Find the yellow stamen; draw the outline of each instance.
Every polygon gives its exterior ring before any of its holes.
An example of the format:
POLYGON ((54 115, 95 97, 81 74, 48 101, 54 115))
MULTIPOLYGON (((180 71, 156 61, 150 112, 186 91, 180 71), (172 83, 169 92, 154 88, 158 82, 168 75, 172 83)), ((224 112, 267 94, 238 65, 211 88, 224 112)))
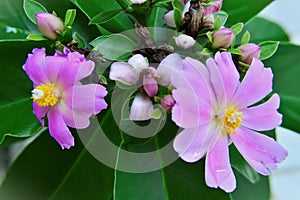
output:
POLYGON ((53 106, 58 102, 59 96, 59 91, 56 89, 54 84, 46 83, 47 84, 42 84, 38 86, 37 85, 33 91, 32 89, 32 97, 33 101, 37 103, 40 106, 53 106))
POLYGON ((242 114, 241 112, 237 112, 239 111, 233 107, 230 107, 226 112, 224 118, 224 131, 229 134, 234 134, 236 130, 235 129, 239 127, 242 123, 242 114))

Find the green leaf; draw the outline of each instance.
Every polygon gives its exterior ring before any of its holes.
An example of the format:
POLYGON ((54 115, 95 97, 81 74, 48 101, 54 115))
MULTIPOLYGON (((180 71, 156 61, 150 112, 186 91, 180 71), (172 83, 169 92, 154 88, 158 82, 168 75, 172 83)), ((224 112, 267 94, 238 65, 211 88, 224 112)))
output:
POLYGON ((47 10, 43 5, 36 1, 32 0, 24 0, 23 3, 23 7, 25 12, 27 16, 30 20, 32 23, 36 24, 36 20, 35 15, 40 12, 47 12, 47 10))
POLYGON ((265 41, 267 42, 263 42, 258 45, 261 47, 261 51, 259 59, 260 58, 261 60, 265 60, 269 58, 275 54, 278 48, 279 44, 279 42, 277 41, 265 41))
POLYGON ((238 49, 231 48, 226 50, 232 54, 239 55, 243 55, 243 53, 238 49))
POLYGON ((111 20, 115 17, 117 17, 120 13, 124 13, 124 10, 122 9, 116 9, 118 10, 114 10, 104 11, 95 16, 90 20, 90 24, 103 24, 111 20))
POLYGON ((48 39, 43 36, 44 35, 38 34, 29 34, 26 39, 28 40, 35 41, 41 41, 46 40, 48 39))
POLYGON ((184 8, 183 4, 178 0, 174 0, 173 2, 172 0, 172 4, 174 12, 174 20, 177 27, 179 27, 182 19, 182 12, 184 8))
POLYGON ((241 44, 245 44, 249 43, 251 37, 249 31, 246 31, 243 36, 241 40, 241 44))
POLYGON ((235 36, 239 34, 243 29, 244 25, 243 23, 238 23, 232 26, 231 25, 231 29, 233 30, 235 36))
POLYGON ((217 16, 216 21, 215 19, 214 30, 218 30, 222 25, 222 20, 220 16, 217 16))
POLYGON ((269 4, 274 0, 253 0, 245 2, 246 1, 235 0, 231 0, 229 1, 223 1, 222 10, 226 11, 230 17, 227 22, 227 26, 230 26, 238 22, 246 22, 255 16, 269 4))
POLYGON ((222 23, 221 22, 221 26, 224 26, 228 18, 228 14, 227 13, 223 11, 220 11, 216 13, 213 13, 215 19, 219 17, 220 18, 222 23))
POLYGON ((281 102, 279 111, 284 115, 283 120, 282 126, 300 133, 300 128, 298 124, 300 117, 300 106, 299 102, 300 96, 299 88, 300 82, 299 76, 300 72, 300 60, 299 62, 300 47, 298 46, 287 44, 280 44, 277 52, 272 58, 265 61, 265 65, 271 67, 274 74, 274 92, 278 92, 281 97, 281 102))
POLYGON ((258 17, 256 17, 250 21, 245 25, 244 30, 246 30, 242 32, 242 35, 237 36, 237 41, 241 41, 241 38, 243 34, 247 31, 251 33, 251 38, 250 42, 253 43, 258 43, 270 40, 277 41, 289 41, 289 38, 287 34, 279 25, 262 18, 258 17))
POLYGON ((76 16, 76 9, 68 9, 65 15, 64 25, 67 26, 72 26, 75 20, 76 16))
POLYGON ((76 32, 75 31, 73 38, 74 36, 74 38, 78 43, 78 48, 86 48, 86 43, 84 39, 85 38, 83 38, 76 32))
POLYGON ((111 60, 125 61, 128 60, 129 54, 136 48, 137 44, 127 36, 120 34, 113 34, 109 36, 101 36, 97 38, 93 41, 92 40, 91 45, 95 46, 96 45, 98 50, 103 56, 105 58, 111 60))
POLYGON ((12 27, 4 24, 0 24, 0 41, 15 41, 17 40, 22 41, 26 40, 26 38, 27 34, 22 30, 18 28, 12 27))

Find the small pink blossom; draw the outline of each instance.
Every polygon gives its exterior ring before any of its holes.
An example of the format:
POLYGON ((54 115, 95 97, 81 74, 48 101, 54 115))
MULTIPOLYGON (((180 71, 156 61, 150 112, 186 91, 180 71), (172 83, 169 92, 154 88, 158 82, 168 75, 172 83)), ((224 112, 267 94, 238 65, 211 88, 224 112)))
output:
POLYGON ((65 54, 57 53, 53 56, 46 56, 44 47, 41 49, 34 49, 31 54, 29 54, 25 64, 24 63, 23 68, 31 80, 32 80, 34 89, 32 91, 33 107, 34 113, 42 125, 44 126, 45 117, 47 117, 50 135, 58 142, 63 149, 66 148, 68 149, 74 145, 74 139, 67 126, 74 128, 81 129, 88 127, 90 122, 89 119, 93 114, 97 114, 102 110, 108 107, 104 99, 104 98, 107 93, 106 89, 102 86, 98 84, 94 84, 82 85, 81 80, 91 74, 94 69, 94 62, 85 60, 84 56, 76 52, 72 53, 65 49, 65 54))
POLYGON ((54 15, 49 13, 42 12, 35 14, 37 26, 39 30, 43 35, 49 39, 54 40, 55 40, 59 37, 58 36, 57 32, 63 32, 65 29, 65 27, 61 19, 54 15))
POLYGON ((188 162, 196 162, 206 154, 205 175, 205 180, 207 185, 215 188, 219 187, 227 192, 232 192, 236 187, 236 180, 229 162, 229 153, 228 146, 233 143, 245 159, 255 170, 263 175, 269 175, 269 170, 273 170, 277 168, 277 164, 283 161, 289 153, 273 139, 256 131, 271 130, 282 123, 282 115, 277 112, 280 103, 280 99, 278 95, 274 94, 265 102, 258 105, 254 105, 268 95, 272 90, 273 75, 270 68, 265 68, 262 62, 258 59, 254 58, 248 71, 241 82, 239 74, 234 64, 230 53, 225 52, 221 53, 217 52, 215 59, 209 58, 206 62, 206 66, 197 60, 190 58, 186 58, 183 62, 184 68, 176 75, 172 75, 171 82, 176 88, 173 92, 173 97, 176 102, 172 110, 172 119, 176 124, 185 129, 175 137, 174 144, 174 148, 182 159, 188 162))

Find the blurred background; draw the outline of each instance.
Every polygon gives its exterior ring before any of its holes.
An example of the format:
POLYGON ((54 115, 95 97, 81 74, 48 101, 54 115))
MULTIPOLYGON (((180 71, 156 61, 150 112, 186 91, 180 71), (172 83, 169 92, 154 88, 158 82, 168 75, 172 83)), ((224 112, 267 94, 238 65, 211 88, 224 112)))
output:
MULTIPOLYGON (((287 159, 283 163, 279 165, 279 170, 273 171, 270 177, 271 195, 271 200, 292 200, 299 199, 300 193, 299 187, 300 175, 300 135, 297 133, 279 127, 277 130, 277 139, 279 143, 283 146, 289 151, 289 155, 287 159)), ((269 20, 277 23, 286 30, 290 37, 292 43, 295 44, 300 45, 300 10, 299 12, 300 4, 300 0, 276 0, 259 14, 260 16, 269 20)), ((287 64, 293 64, 292 62, 287 64)), ((299 121, 300 124, 300 118, 299 121)))

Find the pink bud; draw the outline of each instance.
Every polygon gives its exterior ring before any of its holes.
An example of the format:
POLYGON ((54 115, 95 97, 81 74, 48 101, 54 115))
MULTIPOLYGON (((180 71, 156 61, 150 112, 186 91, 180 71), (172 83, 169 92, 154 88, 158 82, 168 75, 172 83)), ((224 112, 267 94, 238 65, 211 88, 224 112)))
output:
POLYGON ((229 28, 222 28, 218 30, 217 30, 213 33, 212 44, 212 48, 216 49, 221 48, 226 48, 230 47, 234 40, 235 36, 233 31, 229 28))
POLYGON ((169 112, 169 110, 170 112, 175 103, 175 101, 172 96, 173 95, 167 95, 163 97, 161 101, 161 105, 165 110, 169 112))
POLYGON ((149 68, 142 71, 143 82, 143 86, 144 90, 149 97, 152 97, 156 95, 158 91, 158 85, 156 80, 155 77, 157 77, 157 73, 155 69, 151 67, 149 67, 149 68))
POLYGON ((252 61, 253 58, 259 58, 260 54, 260 48, 257 44, 249 43, 248 44, 244 44, 238 47, 237 49, 239 49, 243 54, 243 55, 238 57, 238 60, 250 65, 252 61))
POLYGON ((55 40, 58 38, 57 31, 62 32, 65 30, 65 27, 61 19, 56 16, 49 13, 41 12, 37 14, 36 15, 36 22, 39 30, 43 35, 49 39, 54 40, 55 40))
POLYGON ((217 12, 219 12, 220 11, 222 6, 222 1, 224 0, 217 0, 219 1, 215 1, 208 3, 212 6, 206 7, 204 9, 204 16, 217 12))
POLYGON ((183 49, 187 49, 193 46, 196 42, 193 38, 193 37, 183 34, 179 35, 179 36, 175 38, 176 45, 181 48, 183 49))

